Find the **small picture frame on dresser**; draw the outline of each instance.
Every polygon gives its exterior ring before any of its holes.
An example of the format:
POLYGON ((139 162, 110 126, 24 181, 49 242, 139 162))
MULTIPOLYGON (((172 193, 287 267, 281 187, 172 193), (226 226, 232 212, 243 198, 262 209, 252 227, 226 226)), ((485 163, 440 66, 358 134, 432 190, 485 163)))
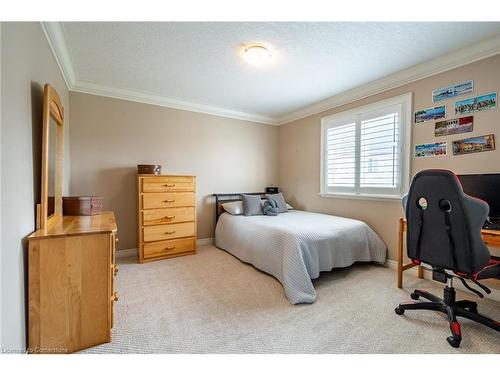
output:
POLYGON ((138 170, 138 174, 147 174, 160 175, 162 166, 161 165, 149 164, 140 164, 138 165, 137 166, 138 170))

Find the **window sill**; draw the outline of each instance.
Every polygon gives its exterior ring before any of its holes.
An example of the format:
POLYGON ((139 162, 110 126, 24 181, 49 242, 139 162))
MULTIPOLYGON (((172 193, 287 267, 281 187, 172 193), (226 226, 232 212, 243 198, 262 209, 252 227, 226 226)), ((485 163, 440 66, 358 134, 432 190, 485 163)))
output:
POLYGON ((364 194, 342 193, 319 193, 320 196, 324 198, 336 198, 345 199, 364 200, 387 201, 397 201, 401 202, 402 198, 401 196, 395 195, 373 194, 364 194))

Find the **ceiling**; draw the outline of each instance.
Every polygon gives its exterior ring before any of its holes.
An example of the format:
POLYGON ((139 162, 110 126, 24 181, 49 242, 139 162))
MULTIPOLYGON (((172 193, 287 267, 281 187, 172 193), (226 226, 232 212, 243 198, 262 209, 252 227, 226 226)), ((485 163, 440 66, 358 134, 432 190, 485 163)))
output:
MULTIPOLYGON (((207 22, 194 23, 174 22, 157 23, 115 22, 66 22, 62 23, 45 23, 44 27, 71 89, 159 104, 185 109, 278 124, 306 112, 308 107, 355 88, 408 69, 418 64, 428 64, 427 70, 437 68, 428 62, 486 39, 495 39, 495 46, 500 46, 500 22, 490 23, 445 22, 431 23, 353 23, 343 22, 321 23, 278 23, 256 22, 223 23, 207 22), (272 63, 263 67, 251 67, 242 60, 239 52, 242 44, 249 42, 260 42, 271 49, 273 56, 272 63)), ((455 64, 460 64, 459 53, 455 64)))

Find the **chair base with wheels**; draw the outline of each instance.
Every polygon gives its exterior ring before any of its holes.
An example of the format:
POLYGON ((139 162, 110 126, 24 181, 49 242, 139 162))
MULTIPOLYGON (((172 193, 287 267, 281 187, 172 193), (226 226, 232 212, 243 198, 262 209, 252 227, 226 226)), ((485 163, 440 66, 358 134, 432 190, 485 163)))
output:
POLYGON ((430 302, 418 302, 398 305, 395 309, 396 314, 401 315, 407 310, 429 310, 441 312, 446 314, 449 324, 450 330, 452 335, 447 338, 448 343, 453 347, 458 348, 462 340, 460 325, 457 320, 457 317, 462 317, 476 322, 500 332, 500 322, 493 320, 478 313, 476 302, 468 300, 462 300, 456 301, 456 293, 453 284, 453 278, 447 274, 447 284, 444 290, 444 295, 442 299, 426 291, 416 289, 411 295, 412 300, 418 300, 422 297, 430 302))

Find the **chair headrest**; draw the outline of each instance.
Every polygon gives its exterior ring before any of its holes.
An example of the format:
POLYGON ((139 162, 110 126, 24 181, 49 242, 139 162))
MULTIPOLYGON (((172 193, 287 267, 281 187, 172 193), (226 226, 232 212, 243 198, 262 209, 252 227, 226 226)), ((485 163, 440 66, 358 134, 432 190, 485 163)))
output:
POLYGON ((439 267, 467 273, 472 272, 489 260, 490 254, 481 237, 481 229, 486 219, 489 209, 488 205, 484 202, 465 194, 458 178, 452 171, 441 169, 429 169, 418 172, 413 178, 408 195, 403 199, 408 225, 407 239, 409 257, 439 267))

